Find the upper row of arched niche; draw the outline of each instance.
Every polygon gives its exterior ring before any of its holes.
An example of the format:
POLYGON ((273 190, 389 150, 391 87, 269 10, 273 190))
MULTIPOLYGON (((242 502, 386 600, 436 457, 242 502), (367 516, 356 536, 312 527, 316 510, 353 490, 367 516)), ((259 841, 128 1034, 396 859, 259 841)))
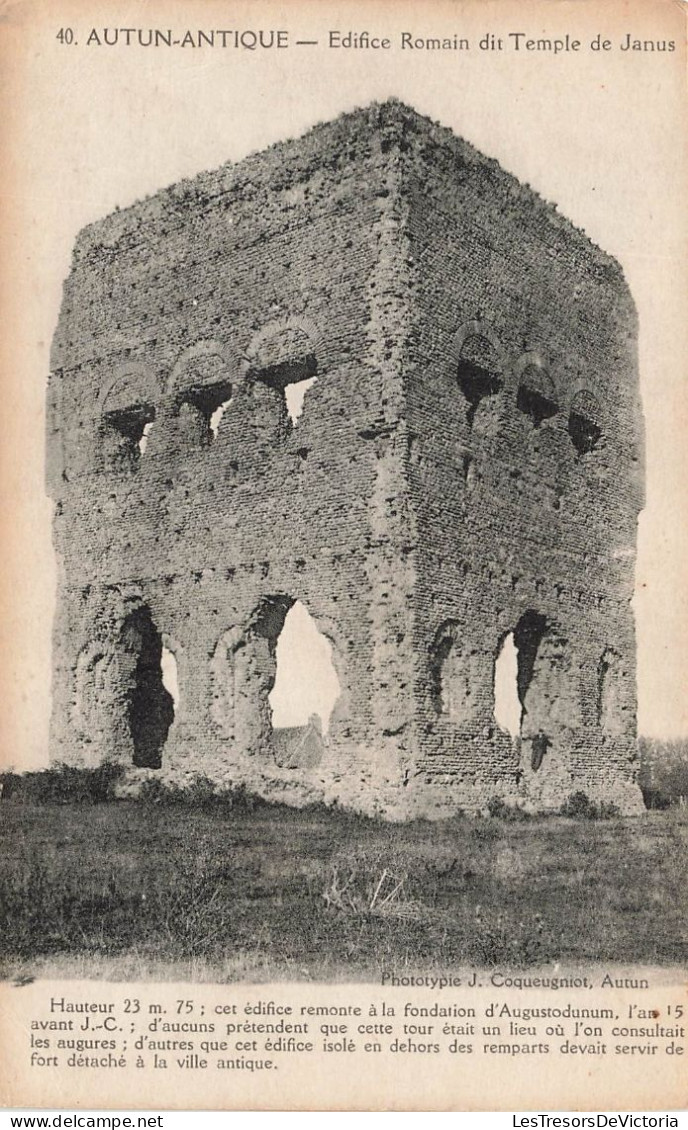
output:
POLYGON ((452 350, 456 382, 464 400, 466 424, 473 429, 479 413, 495 413, 500 408, 513 408, 535 429, 564 423, 577 456, 587 455, 602 446, 609 431, 609 414, 598 394, 592 391, 583 377, 566 383, 555 381, 542 353, 535 350, 525 352, 514 361, 508 357, 497 336, 483 321, 466 323, 454 337, 452 350))
POLYGON ((96 420, 105 466, 134 471, 154 439, 170 438, 173 432, 204 447, 212 444, 220 435, 233 408, 242 395, 258 387, 271 390, 273 395, 265 394, 277 419, 281 420, 285 434, 296 426, 304 407, 305 397, 320 375, 318 333, 311 323, 289 320, 272 324, 256 334, 243 356, 226 343, 215 340, 201 341, 184 351, 164 379, 143 363, 134 362, 121 366, 101 392, 96 405, 96 420))

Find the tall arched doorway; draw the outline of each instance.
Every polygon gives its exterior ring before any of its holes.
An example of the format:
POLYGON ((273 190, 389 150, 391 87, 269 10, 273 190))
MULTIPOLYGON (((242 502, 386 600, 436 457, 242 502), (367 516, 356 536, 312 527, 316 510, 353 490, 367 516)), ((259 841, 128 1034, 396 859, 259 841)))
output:
POLYGON ((122 628, 121 644, 129 666, 127 701, 127 717, 133 748, 133 762, 135 766, 145 768, 160 768, 162 763, 162 751, 175 715, 175 698, 166 685, 176 686, 176 664, 171 652, 164 648, 161 634, 157 629, 147 606, 141 606, 128 616, 122 628))
POLYGON ((523 614, 514 628, 502 641, 494 670, 494 715, 498 725, 514 738, 529 743, 531 769, 537 772, 551 743, 556 711, 552 709, 557 697, 561 664, 561 653, 566 643, 550 627, 545 616, 531 608, 523 614))
POLYGON ((341 690, 333 660, 332 644, 321 631, 303 603, 288 596, 273 596, 263 601, 253 622, 252 635, 255 642, 263 640, 263 660, 256 652, 257 665, 265 671, 259 708, 269 730, 271 747, 277 763, 284 768, 309 768, 319 763, 327 738, 331 715, 341 690))

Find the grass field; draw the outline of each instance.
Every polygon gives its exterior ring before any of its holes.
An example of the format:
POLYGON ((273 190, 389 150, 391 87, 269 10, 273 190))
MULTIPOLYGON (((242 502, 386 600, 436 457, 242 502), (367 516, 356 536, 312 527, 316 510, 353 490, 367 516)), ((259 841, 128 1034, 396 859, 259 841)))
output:
POLYGON ((651 813, 634 819, 576 820, 558 816, 521 820, 457 818, 446 822, 391 825, 334 811, 262 806, 252 811, 123 800, 100 804, 9 802, 1 804, 0 939, 3 976, 40 966, 59 970, 77 962, 82 976, 117 962, 129 977, 202 969, 222 979, 360 979, 386 972, 458 966, 534 966, 555 961, 665 964, 688 962, 686 926, 688 831, 685 808, 651 813))

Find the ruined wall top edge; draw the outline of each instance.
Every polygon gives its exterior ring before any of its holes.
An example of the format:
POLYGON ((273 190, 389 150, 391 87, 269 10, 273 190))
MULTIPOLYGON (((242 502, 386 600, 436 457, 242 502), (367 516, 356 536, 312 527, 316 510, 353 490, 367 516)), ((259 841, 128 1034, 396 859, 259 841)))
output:
MULTIPOLYGON (((198 212, 214 206, 221 197, 226 208, 236 201, 245 205, 253 198, 258 206, 261 198, 304 182, 324 167, 333 175, 375 155, 398 161, 405 155, 411 164, 441 164, 448 177, 458 170, 479 175, 483 181, 481 189, 500 198, 513 209, 539 213, 553 237, 573 242, 590 266, 621 291, 629 292, 619 263, 535 191, 465 140, 395 98, 343 114, 331 121, 316 125, 301 137, 278 142, 239 161, 182 180, 82 228, 74 246, 73 269, 97 260, 100 251, 147 241, 154 242, 182 221, 189 211, 198 212)), ((398 191, 404 192, 402 179, 398 191)))

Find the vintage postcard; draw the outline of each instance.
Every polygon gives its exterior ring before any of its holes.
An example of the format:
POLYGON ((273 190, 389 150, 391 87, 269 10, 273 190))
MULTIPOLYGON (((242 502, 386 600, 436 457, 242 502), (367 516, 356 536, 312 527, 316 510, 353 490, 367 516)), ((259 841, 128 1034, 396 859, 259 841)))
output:
POLYGON ((647 1110, 668 1128, 686 1102, 688 773, 686 88, 686 5, 669 1, 472 0, 380 3, 178 0, 43 2, 0 3, 3 100, 2 431, 2 946, 0 1095, 5 1106, 77 1109, 647 1110))

